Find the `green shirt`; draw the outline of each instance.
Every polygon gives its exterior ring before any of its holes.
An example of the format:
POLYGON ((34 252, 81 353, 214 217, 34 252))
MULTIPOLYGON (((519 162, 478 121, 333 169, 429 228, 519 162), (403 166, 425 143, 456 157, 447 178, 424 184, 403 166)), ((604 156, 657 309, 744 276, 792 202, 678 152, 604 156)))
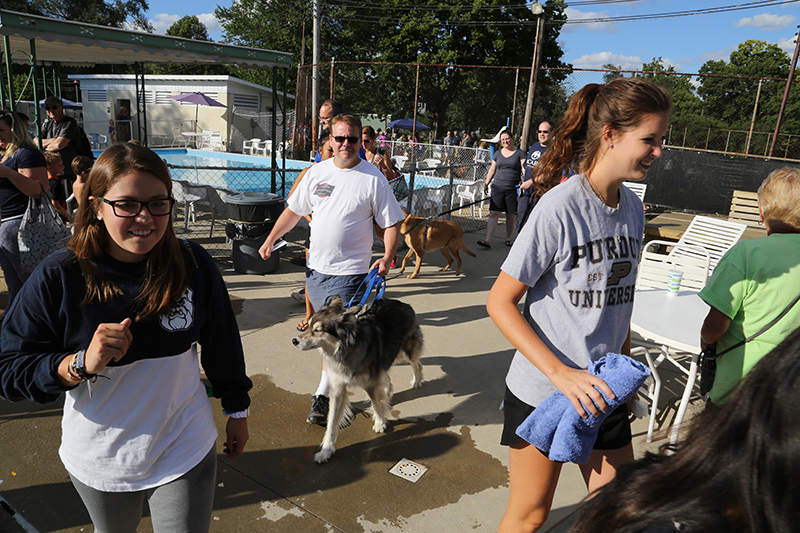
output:
MULTIPOLYGON (((699 294, 704 301, 731 319, 729 328, 716 344, 718 353, 756 333, 783 311, 800 292, 800 234, 774 234, 766 237, 741 241, 731 248, 718 264, 707 284, 699 294)), ((726 403, 729 394, 747 375, 756 363, 800 325, 800 302, 776 324, 755 339, 738 348, 723 355, 717 360, 718 366, 714 385, 708 396, 717 404, 726 403)))

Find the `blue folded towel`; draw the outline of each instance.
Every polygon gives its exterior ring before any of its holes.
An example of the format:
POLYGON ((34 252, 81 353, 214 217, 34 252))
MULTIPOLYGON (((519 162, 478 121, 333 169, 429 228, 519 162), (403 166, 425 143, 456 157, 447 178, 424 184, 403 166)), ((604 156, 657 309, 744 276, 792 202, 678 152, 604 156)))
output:
POLYGON ((552 461, 569 462, 583 464, 587 462, 597 437, 599 426, 612 411, 625 402, 635 393, 650 374, 647 366, 624 355, 610 353, 590 365, 588 370, 591 374, 603 379, 615 394, 615 399, 611 400, 601 391, 608 406, 607 412, 602 412, 596 417, 589 414, 588 418, 582 418, 564 394, 558 391, 546 398, 516 430, 517 435, 545 453, 552 461))

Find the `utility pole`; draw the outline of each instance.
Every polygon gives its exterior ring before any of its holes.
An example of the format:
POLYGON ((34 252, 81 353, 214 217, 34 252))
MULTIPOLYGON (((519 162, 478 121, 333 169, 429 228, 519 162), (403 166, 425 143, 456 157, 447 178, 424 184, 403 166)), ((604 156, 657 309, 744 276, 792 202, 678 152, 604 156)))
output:
POLYGON ((319 49, 320 19, 319 0, 313 0, 313 28, 312 71, 312 108, 311 112, 313 117, 312 121, 313 125, 312 131, 313 139, 313 146, 316 151, 317 147, 318 131, 319 120, 318 116, 319 102, 319 64, 320 58, 319 49))
POLYGON ((531 5, 531 12, 538 17, 534 49, 532 61, 532 67, 528 91, 524 120, 523 129, 520 140, 521 148, 526 151, 528 150, 528 138, 531 126, 532 111, 536 82, 536 78, 539 64, 539 60, 544 21, 544 16, 543 14, 544 8, 542 4, 537 1, 531 5))

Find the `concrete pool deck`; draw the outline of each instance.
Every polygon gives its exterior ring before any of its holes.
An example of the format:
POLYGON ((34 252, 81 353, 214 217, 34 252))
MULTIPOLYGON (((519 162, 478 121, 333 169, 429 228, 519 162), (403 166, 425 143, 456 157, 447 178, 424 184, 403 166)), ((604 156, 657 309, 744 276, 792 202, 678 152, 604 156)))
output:
MULTIPOLYGON (((400 298, 415 308, 427 342, 423 359, 425 383, 420 390, 410 390, 410 366, 401 364, 391 371, 395 391, 390 429, 383 436, 372 432, 370 419, 361 413, 340 433, 335 456, 323 466, 311 460, 322 438, 323 428, 305 423, 310 393, 316 388, 321 364, 316 353, 300 352, 290 344, 304 308, 289 296, 303 284, 304 270, 288 260, 301 249, 294 243, 282 256, 279 271, 264 276, 242 275, 227 267, 223 273, 237 313, 250 376, 253 380, 249 443, 245 455, 232 461, 218 454, 218 477, 211 531, 374 532, 496 531, 508 497, 508 453, 499 443, 503 412, 497 410, 503 395, 505 374, 513 352, 485 311, 486 297, 508 250, 498 238, 488 251, 474 245, 484 235, 467 234, 464 241, 478 256, 464 258, 463 275, 437 272, 443 264, 440 254, 427 255, 419 276, 412 281, 394 271, 389 275, 387 297, 400 298), (429 468, 415 484, 390 474, 388 470, 405 458, 429 468)), ((0 496, 34 528, 29 531, 74 533, 92 531, 89 519, 57 455, 60 436, 61 402, 45 405, 0 401, 0 496)), ((550 524, 571 513, 587 492, 576 465, 567 465, 558 484, 550 524)), ((634 445, 638 455, 665 442, 663 429, 655 443, 645 446, 646 419, 634 422, 634 445)), ((0 531, 23 531, 15 521, 0 509, 0 531)), ((364 392, 353 391, 352 399, 360 409, 366 408, 364 392)), ((219 429, 223 423, 218 401, 213 402, 219 429)), ((148 518, 144 518, 138 531, 153 531, 148 518)), ((552 530, 567 531, 569 520, 552 530)))

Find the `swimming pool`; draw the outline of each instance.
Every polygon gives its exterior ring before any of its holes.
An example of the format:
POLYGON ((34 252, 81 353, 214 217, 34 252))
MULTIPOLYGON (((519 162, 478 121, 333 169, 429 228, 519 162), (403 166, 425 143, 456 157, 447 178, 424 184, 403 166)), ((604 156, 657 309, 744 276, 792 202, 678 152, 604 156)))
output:
MULTIPOLYGON (((173 179, 183 180, 215 187, 246 192, 270 192, 272 183, 271 158, 221 152, 214 152, 190 149, 156 149, 155 151, 167 162, 173 179)), ((285 178, 281 180, 280 172, 276 172, 276 191, 280 194, 287 194, 298 175, 305 168, 311 165, 309 161, 287 160, 285 178)), ((282 163, 279 159, 277 165, 282 163)))
MULTIPOLYGON (((271 192, 272 174, 270 168, 272 158, 222 152, 214 152, 182 148, 178 149, 154 149, 167 162, 173 179, 181 180, 220 188, 246 192, 271 192)), ((301 171, 311 165, 309 161, 287 160, 285 178, 282 182, 280 174, 276 172, 276 192, 285 196, 301 171)), ((448 178, 419 174, 415 178, 414 189, 446 187, 450 182, 448 178)), ((455 179, 454 185, 472 183, 467 180, 455 179)), ((410 177, 405 173, 407 183, 410 177)))

